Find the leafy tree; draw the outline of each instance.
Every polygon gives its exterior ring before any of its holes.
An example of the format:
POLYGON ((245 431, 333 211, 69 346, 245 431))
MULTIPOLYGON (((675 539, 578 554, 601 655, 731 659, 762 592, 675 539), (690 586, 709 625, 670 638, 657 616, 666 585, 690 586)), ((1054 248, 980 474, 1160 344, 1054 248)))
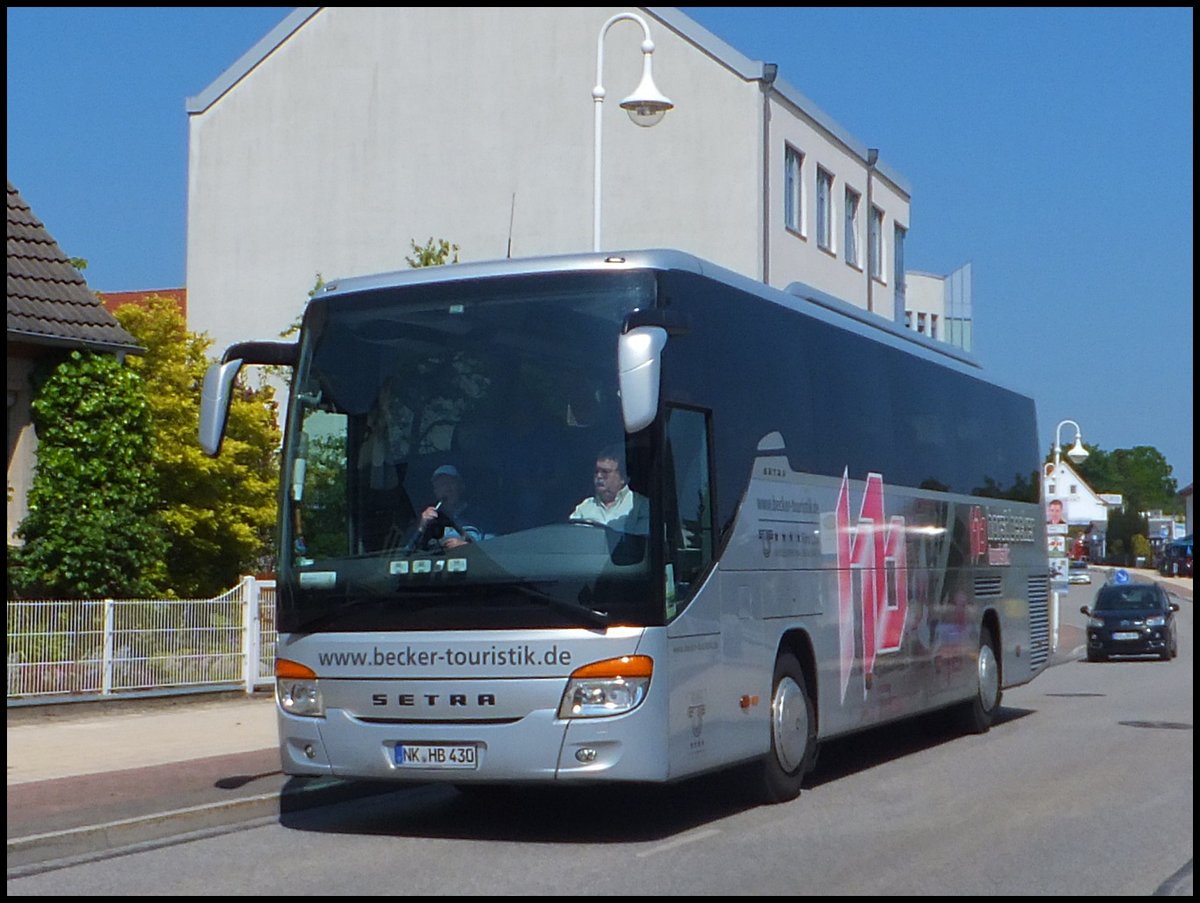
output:
POLYGON ((1147 519, 1135 508, 1127 505, 1110 511, 1106 530, 1109 561, 1115 564, 1134 565, 1135 541, 1137 537, 1144 537, 1148 532, 1147 519))
POLYGON ((1134 557, 1134 564, 1137 565, 1137 559, 1141 559, 1143 563, 1151 563, 1153 560, 1153 549, 1148 539, 1145 535, 1139 533, 1134 535, 1131 540, 1131 545, 1134 557))
POLYGON ((48 373, 41 374, 32 404, 33 421, 38 435, 37 466, 29 496, 29 512, 17 531, 25 545, 10 551, 10 574, 14 591, 27 597, 88 598, 150 595, 161 584, 166 543, 156 501, 157 487, 153 415, 139 374, 112 356, 76 351, 48 373))
POLYGON ((1085 444, 1090 456, 1083 462, 1072 466, 1096 492, 1122 494, 1126 505, 1140 511, 1159 510, 1170 513, 1181 513, 1177 482, 1172 475, 1174 469, 1157 449, 1147 446, 1139 446, 1129 449, 1117 449, 1110 452, 1085 444))
POLYGON ((253 389, 242 382, 233 394, 223 454, 214 459, 203 455, 196 438, 201 384, 209 361, 206 353, 212 341, 204 334, 190 333, 173 299, 154 296, 142 306, 125 305, 115 313, 121 324, 147 348, 147 354, 129 363, 145 380, 155 437, 154 466, 159 513, 168 541, 162 590, 184 597, 210 596, 232 586, 241 574, 260 569, 269 555, 277 516, 278 452, 280 442, 273 389, 266 384, 253 389))
POLYGON ((431 237, 424 246, 420 246, 413 240, 409 240, 415 257, 405 257, 406 261, 411 268, 419 268, 459 262, 458 254, 459 246, 443 239, 435 240, 431 237))

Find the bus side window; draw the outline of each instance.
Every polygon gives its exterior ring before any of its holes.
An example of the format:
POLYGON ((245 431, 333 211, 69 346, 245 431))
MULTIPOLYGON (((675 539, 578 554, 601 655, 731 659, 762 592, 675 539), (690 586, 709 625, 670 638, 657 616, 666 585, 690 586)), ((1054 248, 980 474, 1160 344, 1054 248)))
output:
POLYGON ((705 412, 671 406, 668 412, 664 477, 665 580, 668 620, 690 598, 712 560, 714 543, 708 416, 705 412))

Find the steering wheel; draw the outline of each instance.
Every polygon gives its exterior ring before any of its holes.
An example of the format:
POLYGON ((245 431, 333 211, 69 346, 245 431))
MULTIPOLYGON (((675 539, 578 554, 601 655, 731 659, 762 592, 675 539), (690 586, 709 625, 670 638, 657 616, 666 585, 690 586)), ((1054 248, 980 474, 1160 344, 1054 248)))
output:
POLYGON ((573 517, 567 522, 573 524, 591 526, 603 528, 607 528, 607 525, 597 520, 589 518, 573 517))

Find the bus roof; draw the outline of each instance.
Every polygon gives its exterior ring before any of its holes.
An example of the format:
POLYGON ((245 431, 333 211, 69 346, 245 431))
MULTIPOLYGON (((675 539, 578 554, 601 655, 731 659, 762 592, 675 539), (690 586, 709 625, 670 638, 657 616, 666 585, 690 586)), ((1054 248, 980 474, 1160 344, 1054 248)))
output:
POLYGON ((379 289, 456 281, 470 281, 506 276, 609 270, 673 270, 693 273, 722 282, 734 288, 872 339, 981 378, 981 365, 974 357, 961 349, 929 338, 803 283, 793 282, 783 291, 685 252, 672 249, 643 249, 606 252, 594 252, 461 263, 444 266, 421 267, 372 275, 337 279, 327 283, 316 296, 326 298, 379 289))

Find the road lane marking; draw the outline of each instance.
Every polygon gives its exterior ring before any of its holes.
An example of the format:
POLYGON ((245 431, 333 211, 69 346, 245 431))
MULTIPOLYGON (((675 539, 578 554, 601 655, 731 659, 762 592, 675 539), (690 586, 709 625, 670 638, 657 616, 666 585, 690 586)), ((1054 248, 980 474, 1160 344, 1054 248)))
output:
POLYGON ((640 851, 635 855, 639 858, 644 858, 673 850, 688 844, 709 838, 722 833, 719 829, 711 828, 680 837, 647 850, 640 851))

